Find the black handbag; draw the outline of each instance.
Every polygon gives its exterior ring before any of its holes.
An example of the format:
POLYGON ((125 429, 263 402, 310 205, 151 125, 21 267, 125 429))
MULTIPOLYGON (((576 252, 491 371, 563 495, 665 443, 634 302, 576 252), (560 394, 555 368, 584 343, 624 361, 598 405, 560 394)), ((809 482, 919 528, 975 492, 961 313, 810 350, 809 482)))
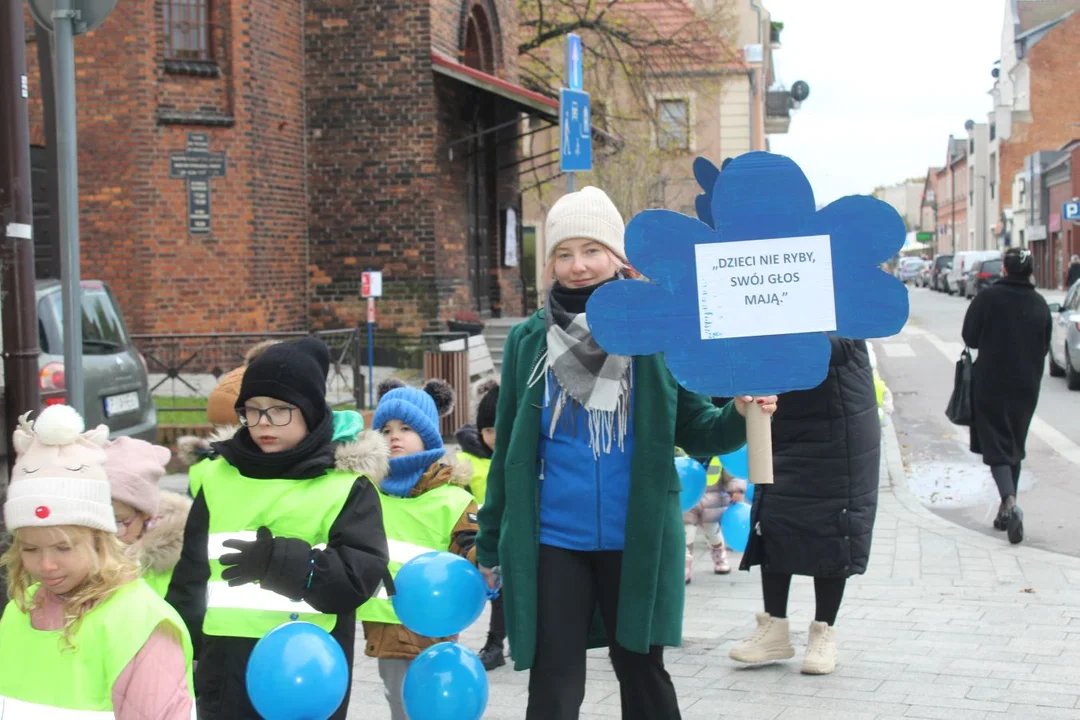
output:
POLYGON ((974 420, 973 399, 973 365, 970 350, 966 346, 955 366, 954 387, 946 409, 946 415, 952 423, 961 426, 971 426, 974 420))

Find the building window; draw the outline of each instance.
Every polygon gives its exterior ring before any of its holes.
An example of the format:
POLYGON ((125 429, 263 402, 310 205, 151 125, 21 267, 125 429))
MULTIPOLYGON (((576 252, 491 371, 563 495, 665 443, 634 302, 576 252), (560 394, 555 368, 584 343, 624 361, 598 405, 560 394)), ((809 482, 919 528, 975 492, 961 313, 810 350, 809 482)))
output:
POLYGON ((493 38, 491 27, 484 9, 477 4, 471 10, 466 20, 465 37, 463 52, 463 63, 467 66, 489 74, 494 74, 495 68, 495 58, 493 38))
POLYGON ((996 198, 996 184, 993 180, 989 183, 990 199, 992 200, 996 198))
POLYGON ((996 123, 991 123, 989 129, 989 140, 992 141, 996 139, 996 123))
POLYGON ((213 59, 211 36, 210 0, 163 0, 163 14, 166 42, 166 60, 197 61, 209 61, 213 59))
POLYGON ((675 99, 661 99, 656 102, 658 123, 657 132, 657 145, 658 149, 670 151, 688 151, 690 147, 689 101, 683 97, 675 99))
POLYGON ((975 141, 972 137, 969 141, 969 152, 970 154, 974 154, 975 150, 975 141))

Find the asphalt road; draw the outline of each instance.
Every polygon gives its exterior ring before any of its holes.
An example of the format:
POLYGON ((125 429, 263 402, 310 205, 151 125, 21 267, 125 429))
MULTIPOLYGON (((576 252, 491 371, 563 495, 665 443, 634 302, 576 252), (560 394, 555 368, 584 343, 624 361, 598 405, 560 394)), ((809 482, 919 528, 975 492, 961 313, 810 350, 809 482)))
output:
MULTIPOLYGON (((910 291, 911 315, 902 334, 875 343, 880 369, 894 396, 896 425, 902 447, 909 485, 915 494, 935 512, 959 524, 1005 539, 990 526, 1000 500, 988 469, 968 448, 968 430, 951 424, 943 414, 952 388, 954 365, 962 349, 960 330, 969 301, 920 288, 910 291)), ((1080 505, 1080 392, 1068 391, 1062 379, 1044 376, 1038 409, 1031 429, 1021 481, 1019 503, 1025 512, 1026 542, 1044 549, 1080 557, 1080 524, 1076 518, 1080 505)))

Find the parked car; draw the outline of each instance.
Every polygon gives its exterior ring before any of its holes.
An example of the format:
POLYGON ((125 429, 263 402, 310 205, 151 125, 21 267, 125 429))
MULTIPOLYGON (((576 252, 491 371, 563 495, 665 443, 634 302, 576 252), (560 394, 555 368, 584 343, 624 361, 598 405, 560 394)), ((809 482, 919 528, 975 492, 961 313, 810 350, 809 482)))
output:
POLYGON ((1053 317, 1053 332, 1049 356, 1049 374, 1054 377, 1065 377, 1067 386, 1071 390, 1080 390, 1080 280, 1071 286, 1062 303, 1051 303, 1050 307, 1053 317))
MULTIPOLYGON (((87 428, 103 424, 109 427, 111 436, 131 436, 153 442, 157 435, 157 416, 149 390, 146 364, 132 342, 117 303, 105 283, 94 279, 81 282, 84 395, 84 417, 87 428)), ((39 335, 39 384, 44 405, 66 403, 61 284, 56 280, 39 280, 35 282, 39 335)))
POLYGON ((915 277, 914 282, 915 286, 918 287, 925 288, 930 287, 931 281, 931 275, 933 264, 931 261, 926 261, 919 269, 915 277))
POLYGON ((896 275, 905 284, 913 282, 922 266, 928 262, 920 257, 906 257, 900 259, 897 266, 896 275))
POLYGON ((930 271, 930 286, 933 291, 945 291, 945 278, 952 266, 953 254, 939 254, 933 259, 930 271))
POLYGON ((1002 277, 1002 260, 998 258, 991 258, 977 261, 973 263, 972 268, 965 282, 965 296, 972 299, 978 292, 1002 277))
POLYGON ((950 295, 954 293, 965 295, 965 287, 968 275, 974 262, 995 257, 1000 257, 999 251, 962 251, 955 253, 952 262, 952 266, 945 278, 945 292, 950 295))

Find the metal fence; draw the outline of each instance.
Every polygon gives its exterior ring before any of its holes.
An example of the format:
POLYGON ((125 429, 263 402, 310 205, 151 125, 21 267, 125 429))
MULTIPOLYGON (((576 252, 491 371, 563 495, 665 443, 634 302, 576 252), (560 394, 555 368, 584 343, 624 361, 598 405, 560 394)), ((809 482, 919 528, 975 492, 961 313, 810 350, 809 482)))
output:
POLYGON ((314 332, 283 332, 249 333, 244 332, 131 335, 146 363, 150 381, 150 394, 156 399, 167 398, 169 412, 197 413, 206 411, 205 400, 223 374, 243 364, 245 355, 252 346, 265 340, 289 340, 313 335, 323 340, 330 349, 331 361, 327 381, 327 402, 333 406, 347 404, 359 408, 363 407, 365 377, 362 371, 365 355, 364 335, 358 327, 314 332))

